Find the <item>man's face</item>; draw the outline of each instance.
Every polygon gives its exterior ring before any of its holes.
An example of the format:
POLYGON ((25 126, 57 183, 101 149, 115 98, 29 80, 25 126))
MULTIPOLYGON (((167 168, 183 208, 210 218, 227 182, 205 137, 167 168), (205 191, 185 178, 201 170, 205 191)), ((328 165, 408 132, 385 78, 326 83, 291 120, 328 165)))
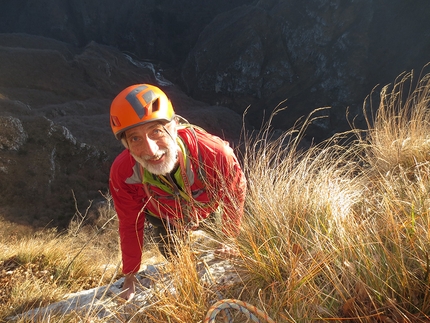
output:
POLYGON ((158 175, 164 175, 170 173, 175 167, 177 163, 177 158, 178 146, 176 142, 177 133, 175 120, 164 125, 161 122, 155 121, 131 128, 125 132, 125 138, 130 152, 137 162, 139 163, 147 170, 151 173, 158 175), (166 132, 165 128, 168 130, 172 137, 166 132))

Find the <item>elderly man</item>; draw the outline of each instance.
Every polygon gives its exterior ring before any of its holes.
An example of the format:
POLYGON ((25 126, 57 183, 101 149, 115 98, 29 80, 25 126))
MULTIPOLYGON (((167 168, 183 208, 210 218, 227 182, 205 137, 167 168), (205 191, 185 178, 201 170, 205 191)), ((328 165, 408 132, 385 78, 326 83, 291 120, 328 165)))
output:
POLYGON ((131 299, 135 292, 136 279, 135 274, 140 269, 142 252, 145 219, 155 227, 155 239, 162 254, 168 259, 175 253, 173 238, 182 232, 199 228, 204 223, 214 223, 213 219, 220 213, 222 233, 233 237, 238 233, 242 216, 245 197, 245 178, 235 155, 228 143, 198 128, 181 125, 170 101, 162 90, 150 84, 138 84, 126 88, 112 101, 110 112, 110 120, 112 131, 116 137, 126 148, 115 160, 111 167, 110 180, 110 189, 118 216, 123 268, 125 276, 122 295, 125 299, 131 299))

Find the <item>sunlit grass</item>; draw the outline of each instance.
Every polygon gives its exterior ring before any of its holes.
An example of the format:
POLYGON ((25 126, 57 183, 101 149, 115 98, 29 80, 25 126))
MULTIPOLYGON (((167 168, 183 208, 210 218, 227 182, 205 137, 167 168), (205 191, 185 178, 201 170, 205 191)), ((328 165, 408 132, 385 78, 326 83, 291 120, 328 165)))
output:
POLYGON ((400 90, 412 78, 409 74, 391 88, 385 87, 381 93, 381 103, 373 123, 369 123, 369 131, 344 145, 336 144, 349 134, 338 135, 323 143, 301 152, 289 134, 262 146, 261 137, 247 146, 249 156, 262 156, 258 158, 247 158, 246 166, 249 183, 247 210, 248 216, 240 243, 244 253, 244 264, 248 270, 254 298, 271 305, 267 311, 280 320, 309 321, 320 318, 332 319, 350 317, 361 322, 424 320, 429 314, 429 190, 428 146, 430 135, 428 127, 430 119, 428 101, 429 77, 424 77, 413 91, 407 93, 407 100, 400 95, 400 90))
POLYGON ((46 229, 37 231, 31 230, 26 231, 22 228, 19 232, 12 230, 14 224, 2 220, 3 233, 0 239, 1 250, 0 257, 0 279, 2 283, 2 288, 0 298, 0 318, 5 318, 36 307, 40 307, 59 300, 66 294, 106 284, 117 274, 119 259, 117 249, 110 246, 117 244, 116 229, 112 230, 113 223, 105 230, 103 239, 95 233, 101 229, 94 226, 83 228, 76 234, 76 224, 73 220, 69 232, 59 233, 54 229, 46 229))

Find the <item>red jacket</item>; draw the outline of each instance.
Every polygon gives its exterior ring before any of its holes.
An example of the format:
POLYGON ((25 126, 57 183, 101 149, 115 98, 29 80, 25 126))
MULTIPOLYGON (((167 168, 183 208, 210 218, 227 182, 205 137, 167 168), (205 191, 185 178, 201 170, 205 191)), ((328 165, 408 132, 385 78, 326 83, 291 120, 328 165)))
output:
POLYGON ((183 128, 178 130, 178 135, 183 151, 185 161, 181 165, 180 169, 175 173, 176 182, 181 186, 183 193, 175 198, 165 177, 153 175, 142 169, 130 154, 128 150, 124 150, 115 160, 111 167, 110 178, 110 189, 119 221, 119 230, 124 274, 134 273, 139 270, 141 261, 145 216, 145 212, 174 221, 178 219, 190 220, 203 219, 216 210, 221 203, 223 207, 223 229, 226 234, 234 235, 238 233, 242 215, 245 197, 245 178, 236 157, 226 141, 198 129, 183 128), (193 194, 193 198, 188 197, 193 194))

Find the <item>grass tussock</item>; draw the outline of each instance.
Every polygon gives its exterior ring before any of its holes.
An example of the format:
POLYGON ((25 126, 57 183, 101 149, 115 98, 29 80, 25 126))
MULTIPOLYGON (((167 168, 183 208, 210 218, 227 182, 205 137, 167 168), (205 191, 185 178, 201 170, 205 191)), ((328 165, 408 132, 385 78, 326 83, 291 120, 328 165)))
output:
POLYGON ((199 278, 197 268, 198 269, 196 256, 188 244, 181 244, 181 251, 178 256, 165 268, 166 273, 170 273, 171 275, 169 280, 164 287, 156 291, 154 298, 154 305, 149 307, 147 310, 136 316, 136 322, 143 321, 158 323, 165 322, 198 322, 204 317, 209 301, 215 297, 214 292, 211 292, 207 285, 201 282, 199 278))
POLYGON ((412 74, 407 74, 393 86, 382 89, 378 110, 373 120, 368 119, 369 130, 363 133, 355 129, 349 134, 338 135, 305 151, 300 151, 289 133, 263 146, 260 138, 247 145, 249 156, 262 156, 262 158, 247 158, 249 189, 247 208, 248 214, 240 244, 244 253, 244 264, 248 270, 252 288, 247 290, 279 321, 305 321, 349 318, 349 322, 408 322, 427 321, 430 314, 429 293, 429 172, 430 112, 429 99, 430 79, 428 75, 422 78, 413 90, 405 87, 407 82, 412 82, 412 74), (353 141, 349 136, 354 132, 357 136, 353 141), (341 146, 337 142, 348 142, 341 146))
MULTIPOLYGON (((325 142, 302 147, 303 136, 314 115, 304 120, 301 126, 279 135, 271 131, 270 122, 260 133, 249 135, 244 141, 243 164, 248 187, 243 224, 240 235, 230 245, 240 254, 233 260, 241 280, 226 288, 199 279, 197 268, 202 265, 194 249, 185 243, 177 258, 163 269, 172 276, 156 289, 151 304, 144 308, 128 307, 126 322, 202 322, 210 305, 220 298, 235 298, 254 305, 277 322, 430 322, 430 154, 430 74, 413 83, 413 74, 404 74, 392 85, 383 88, 379 95, 376 112, 372 112, 374 97, 365 102, 368 130, 354 129, 347 133, 337 134, 325 142)), ((82 237, 82 225, 59 237, 55 231, 32 234, 30 238, 3 239, 0 260, 8 271, 35 266, 50 275, 38 277, 30 273, 37 283, 31 285, 25 273, 18 284, 11 284, 6 297, 1 298, 0 317, 58 299, 67 292, 87 287, 88 277, 94 277, 94 285, 102 284, 113 276, 100 267, 110 261, 102 256, 104 243, 88 243, 92 235, 87 233, 82 237)), ((250 322, 240 315, 232 317, 234 322, 250 322)), ((76 314, 68 319, 71 323, 83 319, 76 314)))

